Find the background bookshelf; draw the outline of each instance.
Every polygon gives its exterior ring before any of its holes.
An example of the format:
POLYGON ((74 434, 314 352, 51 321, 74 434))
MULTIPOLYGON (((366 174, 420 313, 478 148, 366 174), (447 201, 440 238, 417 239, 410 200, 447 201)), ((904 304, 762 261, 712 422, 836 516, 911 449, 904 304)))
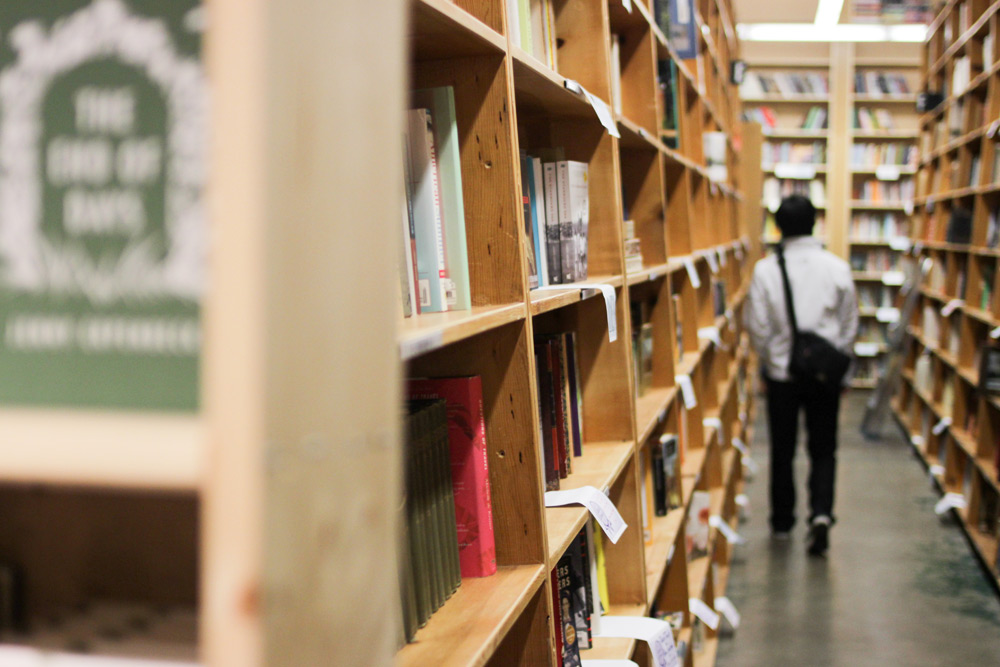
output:
MULTIPOLYGON (((581 506, 545 507, 546 469, 539 403, 546 395, 536 343, 545 336, 573 334, 580 379, 581 452, 559 483, 560 491, 592 486, 607 493, 629 526, 617 544, 604 539, 607 579, 606 614, 634 616, 683 612, 675 637, 688 647, 685 665, 713 665, 717 638, 689 613, 689 599, 696 597, 712 608, 725 589, 731 551, 718 528, 709 528, 707 553, 693 555, 686 546, 693 497, 709 497, 708 513, 735 527, 743 470, 733 440, 750 442, 755 363, 742 330, 741 313, 754 252, 739 151, 758 162, 759 142, 743 134, 735 88, 728 83, 730 62, 739 53, 729 1, 696 1, 689 49, 678 39, 668 40, 652 3, 605 0, 539 3, 533 19, 523 13, 536 3, 413 1, 408 54, 413 88, 452 86, 457 116, 472 309, 400 317, 398 339, 404 377, 481 376, 498 573, 484 578, 464 578, 459 588, 396 655, 399 664, 556 664, 552 572, 590 518, 581 506), (587 277, 569 285, 532 289, 528 264, 531 222, 524 219, 521 151, 532 157, 557 152, 588 167, 589 220, 587 277), (679 435, 681 456, 676 469, 682 502, 658 517, 649 499, 654 451, 668 434, 679 435), (705 133, 720 133, 722 151, 705 151, 705 133), (613 290, 612 333, 605 302, 597 288, 613 290), (551 33, 556 51, 525 36, 551 33), (641 256, 626 258, 625 245, 636 238, 641 256), (650 353, 640 359, 639 334, 648 337, 650 353), (685 399, 685 382, 690 381, 694 396, 685 399)), ((583 658, 629 658, 648 665, 648 647, 632 640, 597 637, 583 658)))
POLYGON ((913 46, 850 44, 810 45, 782 44, 780 53, 774 45, 754 43, 745 45, 744 54, 749 66, 746 83, 740 88, 746 116, 765 125, 764 169, 768 179, 764 185, 765 240, 773 245, 780 237, 772 215, 782 196, 794 191, 810 195, 822 218, 815 233, 823 238, 828 248, 852 264, 859 296, 862 320, 856 352, 858 359, 852 384, 858 388, 872 388, 885 360, 887 327, 898 315, 895 296, 900 283, 899 250, 907 248, 908 222, 916 187, 918 119, 915 106, 919 80, 917 51, 913 46), (799 91, 827 90, 825 97, 799 91))
POLYGON ((902 382, 893 406, 896 416, 942 492, 954 494, 955 510, 973 548, 997 582, 997 523, 1000 510, 1000 481, 997 463, 1000 438, 1000 401, 986 387, 980 364, 996 344, 1000 314, 995 290, 998 262, 996 226, 997 190, 995 120, 1000 115, 996 52, 999 4, 986 2, 945 2, 931 25, 923 50, 923 88, 943 95, 943 103, 919 117, 921 154, 912 227, 913 247, 908 261, 910 273, 925 268, 912 318, 907 324, 909 333, 902 382))

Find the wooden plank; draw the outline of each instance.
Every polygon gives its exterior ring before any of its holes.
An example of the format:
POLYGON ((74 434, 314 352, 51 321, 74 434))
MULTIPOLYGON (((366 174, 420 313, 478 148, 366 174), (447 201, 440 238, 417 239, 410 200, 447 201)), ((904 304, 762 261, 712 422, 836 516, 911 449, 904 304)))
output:
POLYGON ((409 28, 410 34, 411 54, 415 60, 427 60, 476 55, 502 54, 506 51, 507 40, 496 30, 488 26, 453 3, 446 0, 410 0, 411 19, 409 28))
POLYGON ((461 310, 442 313, 427 313, 405 318, 399 323, 397 339, 401 356, 405 360, 411 357, 438 349, 443 346, 462 341, 505 325, 525 319, 527 313, 523 303, 516 303, 505 306, 476 306, 467 311, 461 310))

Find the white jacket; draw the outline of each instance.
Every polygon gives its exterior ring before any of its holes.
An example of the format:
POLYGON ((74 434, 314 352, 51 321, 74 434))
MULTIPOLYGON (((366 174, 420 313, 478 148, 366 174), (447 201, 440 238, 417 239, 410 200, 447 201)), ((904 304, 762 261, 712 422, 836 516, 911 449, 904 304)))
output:
MULTIPOLYGON (((813 332, 825 338, 841 350, 850 353, 858 328, 857 297, 850 267, 846 262, 824 249, 821 240, 811 236, 791 237, 784 244, 784 252, 799 330, 813 332)), ((781 273, 775 253, 758 261, 755 266, 744 312, 745 322, 754 348, 759 355, 768 377, 778 381, 789 381, 788 368, 791 349, 791 330, 788 317, 781 273)))

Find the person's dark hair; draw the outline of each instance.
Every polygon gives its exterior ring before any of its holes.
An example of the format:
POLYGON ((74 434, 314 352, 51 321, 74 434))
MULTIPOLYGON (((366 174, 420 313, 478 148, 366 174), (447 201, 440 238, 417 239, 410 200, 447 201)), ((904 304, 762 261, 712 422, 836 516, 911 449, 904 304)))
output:
POLYGON ((808 198, 797 193, 784 198, 775 214, 775 220, 777 227, 781 230, 783 238, 811 235, 815 224, 816 214, 816 209, 808 198))

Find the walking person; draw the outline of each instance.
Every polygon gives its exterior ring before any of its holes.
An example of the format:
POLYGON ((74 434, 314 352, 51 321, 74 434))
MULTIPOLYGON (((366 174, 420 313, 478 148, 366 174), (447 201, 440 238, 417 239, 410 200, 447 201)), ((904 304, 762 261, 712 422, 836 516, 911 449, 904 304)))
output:
POLYGON ((752 344, 761 360, 766 380, 768 415, 771 444, 770 519, 773 537, 787 540, 795 523, 796 491, 793 474, 800 411, 805 413, 810 470, 808 482, 810 515, 809 519, 808 550, 811 555, 824 556, 829 546, 829 531, 833 523, 838 414, 849 356, 858 328, 857 298, 849 264, 822 248, 822 241, 812 236, 816 215, 815 206, 803 195, 785 197, 774 217, 783 239, 775 254, 760 260, 755 267, 746 304, 745 317, 752 344))

